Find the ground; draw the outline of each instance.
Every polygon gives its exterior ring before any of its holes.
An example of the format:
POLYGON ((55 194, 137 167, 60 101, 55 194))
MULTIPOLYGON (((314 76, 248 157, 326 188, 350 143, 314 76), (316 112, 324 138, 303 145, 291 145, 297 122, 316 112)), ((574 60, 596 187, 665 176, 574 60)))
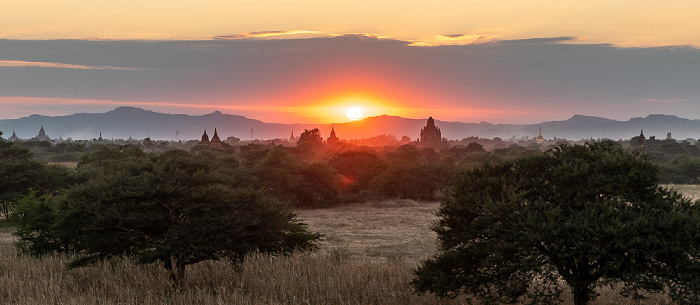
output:
MULTIPOLYGON (((95 266, 69 270, 64 267, 71 257, 57 255, 42 259, 15 256, 13 228, 0 218, 0 304, 254 304, 327 304, 331 305, 360 304, 424 304, 428 305, 463 304, 464 300, 441 300, 431 295, 415 295, 408 283, 413 278, 412 271, 424 259, 436 252, 435 233, 429 229, 437 219, 434 214, 439 207, 439 202, 418 202, 410 200, 388 200, 353 204, 334 208, 297 211, 300 220, 308 224, 310 229, 325 235, 316 253, 293 255, 289 257, 251 256, 240 269, 233 268, 228 261, 208 261, 188 267, 188 277, 181 292, 173 293, 163 269, 157 264, 137 265, 126 259, 99 263, 95 266)), ((593 304, 641 304, 618 295, 618 287, 607 287, 600 290, 601 295, 593 304)), ((700 199, 700 186, 671 186, 696 200, 700 199)), ((656 295, 642 304, 670 304, 665 295, 656 295)), ((566 304, 571 304, 571 294, 565 293, 566 304)))
POLYGON ((418 202, 410 200, 387 200, 346 206, 329 209, 303 210, 297 212, 300 219, 309 225, 310 230, 326 234, 319 247, 333 251, 347 251, 353 258, 370 259, 378 259, 382 258, 393 259, 407 258, 412 259, 424 259, 432 255, 436 249, 436 235, 430 228, 437 218, 434 214, 440 205, 436 202, 418 202))

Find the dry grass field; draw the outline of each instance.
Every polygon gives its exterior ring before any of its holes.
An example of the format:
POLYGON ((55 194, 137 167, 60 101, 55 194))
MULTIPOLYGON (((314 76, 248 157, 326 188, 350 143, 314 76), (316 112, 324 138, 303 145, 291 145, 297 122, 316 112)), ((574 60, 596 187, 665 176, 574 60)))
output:
MULTIPOLYGON (((462 304, 463 300, 442 300, 430 295, 419 296, 414 294, 408 284, 412 277, 412 269, 436 251, 435 235, 429 228, 437 218, 434 214, 440 204, 433 202, 424 203, 407 200, 392 200, 352 205, 328 209, 300 210, 297 215, 313 230, 326 235, 317 253, 297 254, 288 257, 250 256, 239 271, 226 261, 205 262, 188 267, 186 282, 180 290, 171 290, 164 270, 158 265, 136 265, 125 259, 100 263, 96 266, 67 270, 64 264, 71 258, 57 255, 45 258, 17 257, 12 244, 12 228, 1 219, 0 226, 0 304, 398 304, 462 304)), ((601 296, 592 304, 640 304, 618 296, 613 287, 600 290, 601 296)), ((673 186, 689 196, 699 196, 700 186, 673 186)), ((641 304, 668 304, 668 300, 663 296, 654 296, 641 304)), ((573 303, 567 295, 567 304, 573 303)))
POLYGON ((77 166, 78 162, 50 162, 47 164, 54 165, 61 165, 70 168, 77 168, 77 166))
POLYGON ((387 200, 327 209, 301 210, 297 212, 299 218, 309 225, 310 230, 325 234, 324 240, 320 243, 320 247, 325 250, 340 255, 344 254, 354 259, 373 260, 398 260, 402 259, 419 260, 429 258, 436 250, 436 235, 430 228, 437 218, 434 214, 440 205, 436 202, 421 203, 410 200, 387 200))
POLYGON ((683 194, 684 196, 689 198, 693 200, 693 201, 700 200, 700 185, 678 185, 671 184, 667 185, 663 185, 668 188, 674 189, 683 194))

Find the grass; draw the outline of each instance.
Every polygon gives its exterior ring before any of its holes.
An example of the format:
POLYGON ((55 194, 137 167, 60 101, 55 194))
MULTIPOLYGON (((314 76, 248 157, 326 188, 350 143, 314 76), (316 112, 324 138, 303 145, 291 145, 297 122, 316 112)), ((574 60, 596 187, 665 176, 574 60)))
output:
POLYGON ((50 162, 47 164, 54 165, 61 165, 70 168, 77 168, 77 166, 78 162, 50 162))
MULTIPOLYGON (((15 256, 11 233, 14 229, 1 220, 0 227, 0 304, 330 304, 464 304, 464 299, 442 300, 431 295, 415 296, 408 283, 412 278, 412 270, 424 259, 436 252, 435 235, 429 228, 437 218, 434 214, 440 204, 433 202, 423 203, 406 200, 391 200, 324 209, 298 211, 298 215, 313 230, 326 235, 318 252, 309 254, 300 253, 285 257, 273 257, 265 255, 251 255, 238 271, 228 261, 211 261, 188 266, 186 281, 180 290, 171 290, 165 270, 156 264, 137 265, 127 259, 102 262, 94 266, 69 270, 64 267, 71 257, 59 255, 41 258, 15 256)), ((670 304, 664 295, 655 295, 642 303, 623 298, 617 294, 618 288, 605 288, 598 291, 601 295, 593 304, 670 304)), ((700 186, 671 186, 690 196, 700 195, 700 186)), ((566 304, 573 304, 571 294, 565 296, 566 304)))
POLYGON ((380 260, 395 259, 399 257, 415 260, 421 260, 429 257, 436 252, 436 235, 430 228, 438 218, 434 215, 440 204, 435 202, 421 203, 410 200, 387 200, 327 209, 301 210, 296 213, 307 224, 311 230, 325 234, 325 238, 320 244, 321 249, 332 249, 343 248, 347 250, 354 259, 371 260, 380 260))
POLYGON ((669 185, 664 185, 665 187, 673 189, 681 193, 685 196, 693 200, 693 201, 700 200, 700 185, 685 185, 667 184, 669 185))

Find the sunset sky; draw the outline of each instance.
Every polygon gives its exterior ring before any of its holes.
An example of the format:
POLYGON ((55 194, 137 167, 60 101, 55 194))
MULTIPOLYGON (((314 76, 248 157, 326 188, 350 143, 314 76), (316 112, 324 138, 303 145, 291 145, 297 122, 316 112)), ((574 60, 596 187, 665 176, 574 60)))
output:
POLYGON ((120 106, 135 106, 160 112, 202 114, 217 110, 270 122, 293 123, 327 123, 348 121, 348 108, 361 109, 364 117, 384 114, 415 118, 435 117, 443 120, 468 122, 527 123, 566 119, 578 113, 622 120, 659 113, 700 120, 700 1, 552 1, 532 0, 474 1, 470 0, 354 1, 303 0, 289 1, 198 1, 4 0, 0 12, 0 119, 20 118, 31 114, 61 115, 79 112, 104 112, 120 106))

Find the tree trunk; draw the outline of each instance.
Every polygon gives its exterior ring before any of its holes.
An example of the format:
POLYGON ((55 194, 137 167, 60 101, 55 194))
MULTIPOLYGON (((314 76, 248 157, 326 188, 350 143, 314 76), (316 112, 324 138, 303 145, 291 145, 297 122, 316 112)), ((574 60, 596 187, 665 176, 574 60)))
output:
POLYGON ((574 296, 574 304, 577 305, 586 305, 589 303, 591 295, 591 290, 590 292, 589 286, 585 286, 581 285, 582 286, 572 287, 573 292, 574 296))
POLYGON ((179 288, 183 280, 184 280, 186 263, 183 258, 183 254, 174 254, 164 259, 164 267, 168 270, 169 276, 170 281, 173 286, 179 288))

